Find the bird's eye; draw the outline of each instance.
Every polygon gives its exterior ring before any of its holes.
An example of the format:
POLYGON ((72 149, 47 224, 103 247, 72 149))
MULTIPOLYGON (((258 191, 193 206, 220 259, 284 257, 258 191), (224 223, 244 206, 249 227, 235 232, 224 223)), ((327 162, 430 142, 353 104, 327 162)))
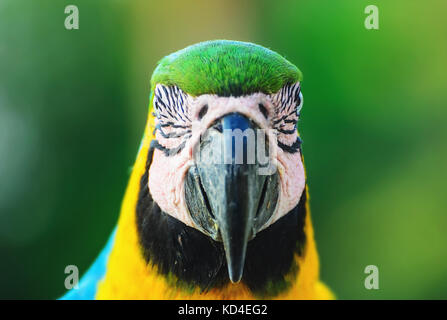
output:
POLYGON ((198 119, 200 120, 204 117, 208 110, 208 106, 206 103, 201 109, 198 114, 198 119))
POLYGON ((268 111, 265 106, 261 103, 259 105, 259 109, 266 119, 267 117, 268 119, 268 111))
POLYGON ((303 105, 303 96, 301 92, 301 90, 297 98, 297 105, 296 109, 297 115, 299 115, 303 105))

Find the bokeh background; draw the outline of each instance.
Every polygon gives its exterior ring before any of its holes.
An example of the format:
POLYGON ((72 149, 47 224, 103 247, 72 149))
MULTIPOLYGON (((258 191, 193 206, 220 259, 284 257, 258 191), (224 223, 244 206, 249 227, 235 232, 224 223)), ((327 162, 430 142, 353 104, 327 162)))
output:
POLYGON ((216 1, 20 0, 0 0, 0 298, 41 299, 56 298, 64 292, 64 266, 75 263, 83 273, 103 246, 118 218, 120 204, 144 128, 148 104, 150 76, 160 57, 196 42, 213 39, 231 39, 255 42, 281 53, 304 72, 303 89, 305 100, 300 126, 311 194, 311 206, 321 263, 321 276, 341 299, 447 299, 447 122, 447 1, 311 0, 304 1, 238 0, 216 1), (67 31, 64 27, 64 7, 69 4, 77 5, 80 12, 80 30, 67 31), (380 274, 380 290, 365 290, 364 267, 377 264, 380 274), (364 8, 370 4, 378 5, 380 15, 380 30, 366 30, 364 8))

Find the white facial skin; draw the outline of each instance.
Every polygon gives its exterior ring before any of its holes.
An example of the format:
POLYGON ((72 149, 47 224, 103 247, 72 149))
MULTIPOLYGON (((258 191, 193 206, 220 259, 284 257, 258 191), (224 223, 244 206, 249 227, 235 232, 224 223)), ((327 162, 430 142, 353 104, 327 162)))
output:
MULTIPOLYGON (((284 134, 271 129, 279 126, 286 131, 294 131, 296 122, 298 120, 297 107, 291 99, 285 99, 285 93, 291 90, 282 89, 272 95, 257 93, 240 97, 222 97, 207 94, 196 97, 192 97, 177 89, 182 95, 182 103, 183 117, 171 118, 177 114, 172 112, 180 107, 163 94, 163 86, 158 84, 156 89, 165 105, 171 103, 171 116, 167 113, 154 122, 159 125, 169 121, 185 128, 175 128, 168 126, 161 128, 165 134, 176 132, 188 132, 185 136, 165 138, 158 129, 155 136, 159 144, 167 148, 174 148, 185 142, 183 149, 176 155, 167 156, 162 150, 155 149, 151 166, 149 170, 149 189, 153 199, 164 212, 181 221, 191 227, 198 229, 192 219, 188 211, 184 193, 184 182, 188 169, 195 164, 193 153, 194 147, 199 143, 200 138, 214 121, 229 113, 237 112, 252 120, 267 133, 271 148, 271 163, 277 167, 280 179, 280 189, 278 203, 272 217, 261 229, 264 229, 292 210, 298 203, 305 187, 305 174, 300 151, 289 153, 279 147, 277 141, 289 146, 297 140, 297 134, 284 134), (209 106, 206 114, 199 121, 199 113, 204 105, 209 106), (260 103, 267 109, 268 117, 266 118, 259 108, 260 103), (287 115, 290 121, 278 123, 278 119, 287 115)), ((298 82, 291 87, 297 89, 298 82)), ((156 104, 154 109, 158 112, 156 104)))

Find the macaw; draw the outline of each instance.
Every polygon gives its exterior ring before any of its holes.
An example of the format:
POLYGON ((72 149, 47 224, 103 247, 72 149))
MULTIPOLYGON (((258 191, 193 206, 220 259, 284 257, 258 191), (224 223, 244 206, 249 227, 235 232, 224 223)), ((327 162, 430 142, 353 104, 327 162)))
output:
POLYGON ((148 119, 144 134, 123 201, 119 220, 104 249, 79 283, 78 288, 69 291, 61 299, 330 299, 334 297, 330 289, 319 280, 319 263, 309 209, 309 200, 300 137, 296 129, 303 102, 301 87, 302 74, 297 67, 277 53, 256 44, 224 40, 201 42, 169 55, 160 61, 152 76, 148 119))

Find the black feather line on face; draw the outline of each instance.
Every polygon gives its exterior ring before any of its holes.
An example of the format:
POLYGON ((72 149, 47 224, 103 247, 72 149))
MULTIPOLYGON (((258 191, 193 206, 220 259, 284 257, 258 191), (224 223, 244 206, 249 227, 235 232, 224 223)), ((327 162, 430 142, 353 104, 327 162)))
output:
MULTIPOLYGON (((273 99, 273 103, 277 105, 277 116, 272 119, 272 127, 280 134, 284 135, 297 134, 297 124, 299 117, 297 113, 297 108, 299 104, 300 85, 295 83, 296 84, 289 84, 285 86, 277 93, 273 99), (288 124, 293 124, 293 129, 283 129, 288 124), (281 117, 280 114, 284 114, 281 117)), ((298 136, 294 143, 290 146, 285 144, 278 140, 278 146, 284 151, 290 153, 295 153, 300 151, 302 141, 298 136)))
POLYGON ((166 138, 175 138, 182 137, 192 132, 191 131, 190 129, 185 130, 181 132, 175 132, 165 133, 162 129, 161 125, 159 124, 158 123, 155 127, 154 132, 158 130, 163 137, 166 138))
POLYGON ((296 132, 296 126, 294 129, 288 130, 281 128, 275 129, 279 132, 285 134, 296 134, 297 130, 296 132))
POLYGON ((161 151, 163 151, 166 156, 174 156, 181 152, 185 146, 186 145, 186 141, 184 141, 178 146, 174 148, 167 148, 162 145, 156 140, 152 140, 151 143, 151 147, 152 147, 161 151))
POLYGON ((187 114, 188 112, 188 106, 186 102, 186 94, 182 91, 176 86, 167 86, 159 84, 155 89, 154 96, 153 104, 157 111, 157 118, 162 122, 160 123, 167 122, 163 119, 175 120, 186 124, 190 122, 190 120, 187 114))
POLYGON ((164 139, 179 138, 183 138, 181 143, 177 147, 171 148, 167 148, 157 140, 152 141, 152 146, 157 149, 162 151, 167 156, 173 156, 179 153, 184 149, 186 142, 191 136, 191 127, 190 120, 184 110, 188 110, 186 103, 186 94, 181 91, 178 87, 174 86, 157 85, 155 89, 153 104, 156 110, 156 116, 158 120, 158 124, 155 126, 154 133, 158 131, 164 139), (165 133, 162 128, 179 129, 184 129, 165 133))
POLYGON ((180 125, 175 124, 172 122, 165 122, 160 124, 160 127, 167 127, 178 128, 185 129, 190 128, 190 126, 180 125))
POLYGON ((300 138, 301 137, 297 137, 296 141, 291 145, 290 146, 278 141, 278 146, 286 152, 291 153, 295 153, 299 151, 301 151, 301 147, 302 141, 300 138))
MULTIPOLYGON (((163 212, 151 197, 148 187, 148 172, 153 157, 154 147, 150 147, 145 171, 140 181, 140 188, 136 212, 137 218, 137 228, 143 256, 146 262, 157 266, 159 273, 175 282, 170 285, 187 289, 198 288, 202 291, 207 291, 213 288, 221 288, 229 283, 225 254, 222 243, 214 240, 197 230, 186 225, 182 222, 163 212), (175 275, 174 281, 169 275, 175 275)), ((306 190, 304 190, 298 205, 286 215, 266 229, 258 233, 254 239, 249 242, 247 250, 246 259, 242 281, 256 296, 265 298, 272 297, 288 289, 291 284, 284 278, 292 272, 296 275, 299 271, 294 259, 295 254, 302 255, 306 239, 304 228, 306 213, 306 190)))

